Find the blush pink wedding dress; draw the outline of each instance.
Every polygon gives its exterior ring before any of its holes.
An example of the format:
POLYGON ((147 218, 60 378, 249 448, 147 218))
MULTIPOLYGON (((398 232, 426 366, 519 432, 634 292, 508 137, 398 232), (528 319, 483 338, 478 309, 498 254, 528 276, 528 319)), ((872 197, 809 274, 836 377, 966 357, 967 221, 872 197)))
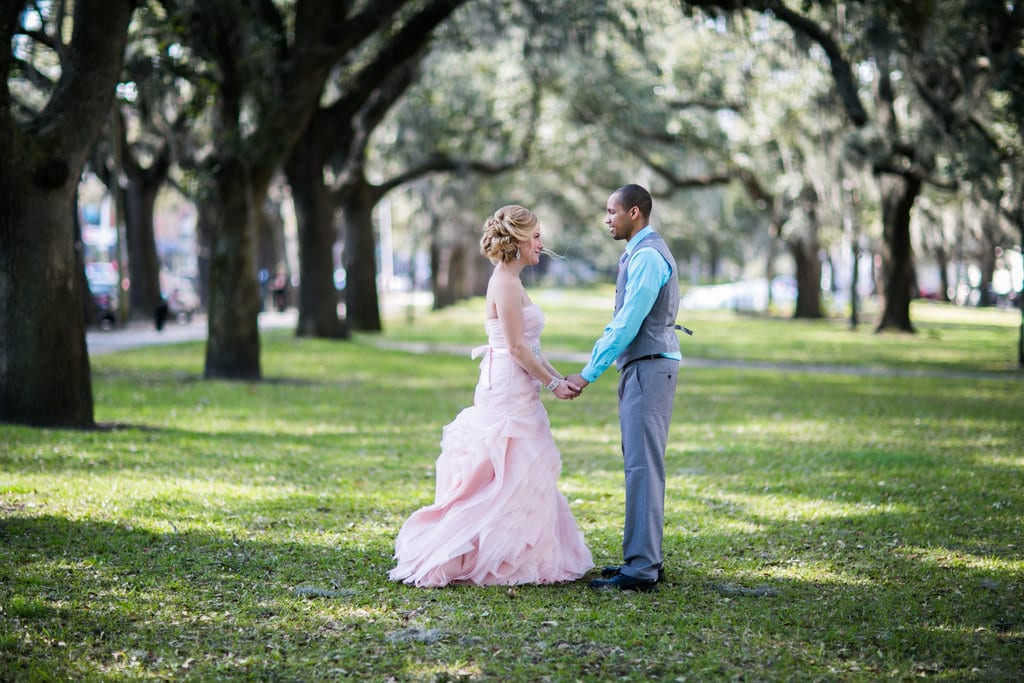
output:
MULTIPOLYGON (((561 458, 551 433, 548 415, 539 397, 541 384, 512 359, 497 319, 485 322, 489 345, 474 349, 474 357, 483 354, 473 405, 463 410, 443 431, 440 454, 436 462, 435 503, 414 512, 401 528, 395 542, 396 567, 389 572, 390 579, 422 587, 438 587, 453 584, 500 585, 565 582, 578 579, 594 565, 584 539, 557 484, 561 469, 561 458)), ((539 341, 545 318, 539 306, 533 304, 522 309, 525 338, 539 354, 539 341)))

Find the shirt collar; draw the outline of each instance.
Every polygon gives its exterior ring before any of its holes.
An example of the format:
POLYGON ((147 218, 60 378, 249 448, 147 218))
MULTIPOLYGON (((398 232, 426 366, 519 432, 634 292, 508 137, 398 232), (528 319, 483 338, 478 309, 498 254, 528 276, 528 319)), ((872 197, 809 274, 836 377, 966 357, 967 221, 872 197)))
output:
POLYGON ((625 251, 628 255, 635 249, 636 245, 653 232, 653 228, 651 225, 647 225, 633 236, 627 243, 625 251))

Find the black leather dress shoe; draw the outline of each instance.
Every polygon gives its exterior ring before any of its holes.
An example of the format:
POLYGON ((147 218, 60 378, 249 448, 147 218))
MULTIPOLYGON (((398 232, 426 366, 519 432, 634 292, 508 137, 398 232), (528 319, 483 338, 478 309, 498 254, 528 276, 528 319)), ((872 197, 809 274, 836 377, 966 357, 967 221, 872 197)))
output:
POLYGON ((638 579, 622 573, 618 573, 609 578, 594 579, 588 585, 594 589, 613 589, 625 591, 630 591, 649 592, 657 590, 657 580, 646 580, 638 579))
MULTIPOLYGON (((604 566, 600 573, 601 577, 608 578, 618 575, 621 571, 621 566, 604 566)), ((656 583, 662 583, 665 578, 664 568, 659 567, 656 583)))

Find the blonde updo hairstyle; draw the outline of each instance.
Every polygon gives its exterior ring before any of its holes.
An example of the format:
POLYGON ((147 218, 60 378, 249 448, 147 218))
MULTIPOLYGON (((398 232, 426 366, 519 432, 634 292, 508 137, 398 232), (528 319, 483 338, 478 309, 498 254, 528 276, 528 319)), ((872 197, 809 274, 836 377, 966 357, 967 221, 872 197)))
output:
POLYGON ((484 224, 481 242, 481 253, 494 264, 511 262, 519 258, 519 243, 530 239, 531 233, 538 220, 531 211, 519 205, 508 205, 497 210, 484 224))

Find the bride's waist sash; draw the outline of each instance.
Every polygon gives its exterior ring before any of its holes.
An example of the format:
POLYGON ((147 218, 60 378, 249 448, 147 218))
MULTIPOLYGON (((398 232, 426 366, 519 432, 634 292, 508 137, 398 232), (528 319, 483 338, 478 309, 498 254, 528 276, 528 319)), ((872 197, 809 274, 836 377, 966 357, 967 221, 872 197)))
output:
MULTIPOLYGON (((484 356, 480 366, 482 377, 484 384, 487 389, 491 389, 491 360, 494 355, 510 355, 510 349, 507 347, 496 347, 489 344, 486 344, 475 347, 471 352, 470 357, 474 360, 480 356, 484 356)), ((536 343, 530 347, 535 357, 540 358, 540 344, 536 343)))

